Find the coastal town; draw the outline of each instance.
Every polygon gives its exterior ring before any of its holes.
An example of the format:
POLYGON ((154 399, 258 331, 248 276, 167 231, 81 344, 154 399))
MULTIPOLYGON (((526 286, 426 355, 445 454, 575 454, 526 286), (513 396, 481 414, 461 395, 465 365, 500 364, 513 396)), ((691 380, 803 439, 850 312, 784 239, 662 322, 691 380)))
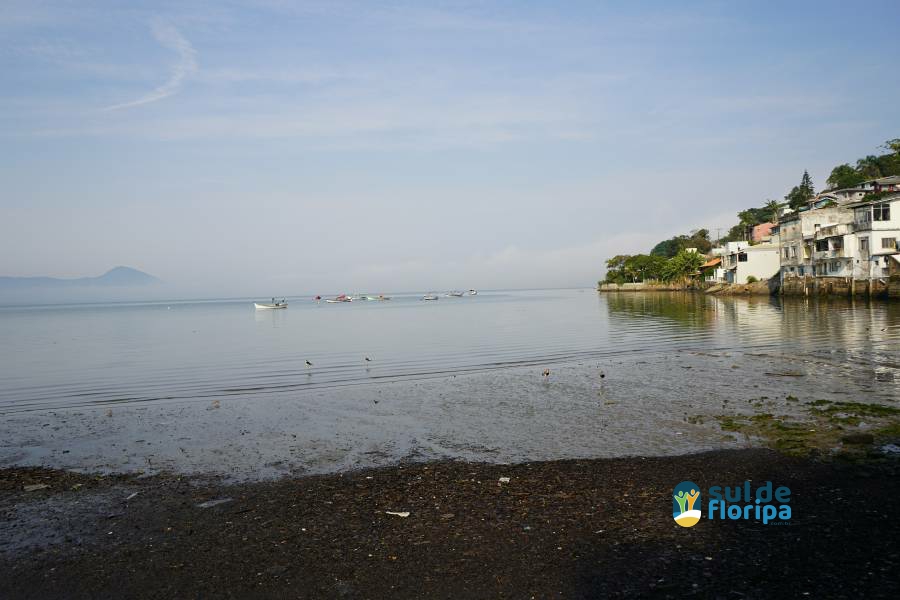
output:
MULTIPOLYGON (((649 255, 617 256, 607 262, 607 279, 598 283, 600 291, 619 291, 698 288, 713 293, 750 293, 796 295, 822 295, 900 298, 900 174, 849 181, 851 185, 840 185, 848 165, 841 165, 832 172, 829 182, 836 184, 818 193, 813 193, 808 174, 804 173, 804 181, 781 203, 770 201, 763 209, 750 209, 739 214, 742 223, 734 227, 727 237, 711 242, 707 229, 661 243, 649 255), (675 253, 666 259, 666 251, 675 253)), ((883 158, 897 160, 900 150, 883 158)))

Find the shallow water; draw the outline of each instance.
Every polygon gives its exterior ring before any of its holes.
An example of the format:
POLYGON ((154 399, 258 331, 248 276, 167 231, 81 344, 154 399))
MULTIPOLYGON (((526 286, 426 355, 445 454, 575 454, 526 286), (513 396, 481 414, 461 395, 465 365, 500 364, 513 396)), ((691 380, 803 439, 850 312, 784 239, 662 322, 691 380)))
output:
POLYGON ((890 361, 889 351, 900 342, 900 307, 891 304, 785 302, 767 299, 723 299, 691 294, 597 294, 583 289, 494 293, 422 303, 417 297, 399 297, 387 302, 316 303, 306 299, 292 299, 289 310, 257 311, 248 301, 223 301, 75 306, 0 310, 0 365, 0 413, 123 403, 179 402, 236 397, 257 403, 277 394, 293 394, 318 388, 416 378, 529 364, 540 364, 631 353, 706 349, 795 348, 801 351, 832 349, 856 350, 876 361, 890 361))
MULTIPOLYGON (((497 461, 688 452, 745 443, 711 428, 686 425, 686 415, 720 412, 728 404, 792 394, 806 400, 864 395, 867 402, 896 402, 900 397, 900 305, 883 303, 712 297, 692 293, 598 294, 587 289, 490 293, 425 303, 410 295, 383 302, 328 304, 293 298, 287 311, 256 311, 248 300, 0 309, 0 415, 0 464, 32 464, 119 471, 163 469, 227 474, 239 478, 328 471, 414 459, 452 457, 497 461)), ((797 410, 782 402, 777 410, 797 410)))

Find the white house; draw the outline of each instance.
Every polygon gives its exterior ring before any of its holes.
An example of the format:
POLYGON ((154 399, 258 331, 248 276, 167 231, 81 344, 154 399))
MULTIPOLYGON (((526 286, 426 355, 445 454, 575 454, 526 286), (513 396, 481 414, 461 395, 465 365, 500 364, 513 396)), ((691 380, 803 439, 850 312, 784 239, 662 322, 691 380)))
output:
POLYGON ((745 242, 729 242, 736 245, 733 250, 726 246, 726 250, 732 250, 722 256, 723 268, 725 272, 725 280, 729 283, 747 283, 749 277, 753 277, 759 280, 768 279, 778 275, 780 267, 779 252, 779 245, 775 243, 750 246, 745 242))
MULTIPOLYGON (((888 256, 899 254, 898 245, 900 241, 900 192, 888 192, 888 194, 879 198, 848 205, 854 212, 854 219, 852 225, 856 246, 855 250, 859 261, 854 277, 861 279, 879 279, 888 277, 889 273, 888 256)), ((898 177, 898 186, 900 186, 900 177, 898 177)))

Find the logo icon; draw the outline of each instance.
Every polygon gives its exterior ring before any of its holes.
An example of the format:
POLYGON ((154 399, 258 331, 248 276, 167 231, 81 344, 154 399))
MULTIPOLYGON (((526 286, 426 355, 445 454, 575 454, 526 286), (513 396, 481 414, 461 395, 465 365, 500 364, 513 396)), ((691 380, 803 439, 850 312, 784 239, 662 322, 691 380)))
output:
POLYGON ((690 481, 684 481, 675 486, 673 497, 673 516, 676 523, 683 527, 691 527, 697 523, 701 517, 701 510, 700 487, 696 484, 690 481))

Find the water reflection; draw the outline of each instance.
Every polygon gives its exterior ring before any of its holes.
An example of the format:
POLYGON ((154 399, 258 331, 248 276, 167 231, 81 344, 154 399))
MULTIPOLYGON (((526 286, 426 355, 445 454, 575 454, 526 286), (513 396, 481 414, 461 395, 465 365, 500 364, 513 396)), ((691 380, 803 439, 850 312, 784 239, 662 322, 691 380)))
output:
POLYGON ((604 293, 599 302, 608 310, 613 337, 631 332, 633 338, 640 332, 658 337, 661 345, 675 338, 681 342, 713 343, 722 348, 737 348, 773 345, 811 350, 849 350, 897 352, 900 329, 900 307, 896 303, 868 302, 863 300, 778 297, 724 297, 693 293, 604 293))

